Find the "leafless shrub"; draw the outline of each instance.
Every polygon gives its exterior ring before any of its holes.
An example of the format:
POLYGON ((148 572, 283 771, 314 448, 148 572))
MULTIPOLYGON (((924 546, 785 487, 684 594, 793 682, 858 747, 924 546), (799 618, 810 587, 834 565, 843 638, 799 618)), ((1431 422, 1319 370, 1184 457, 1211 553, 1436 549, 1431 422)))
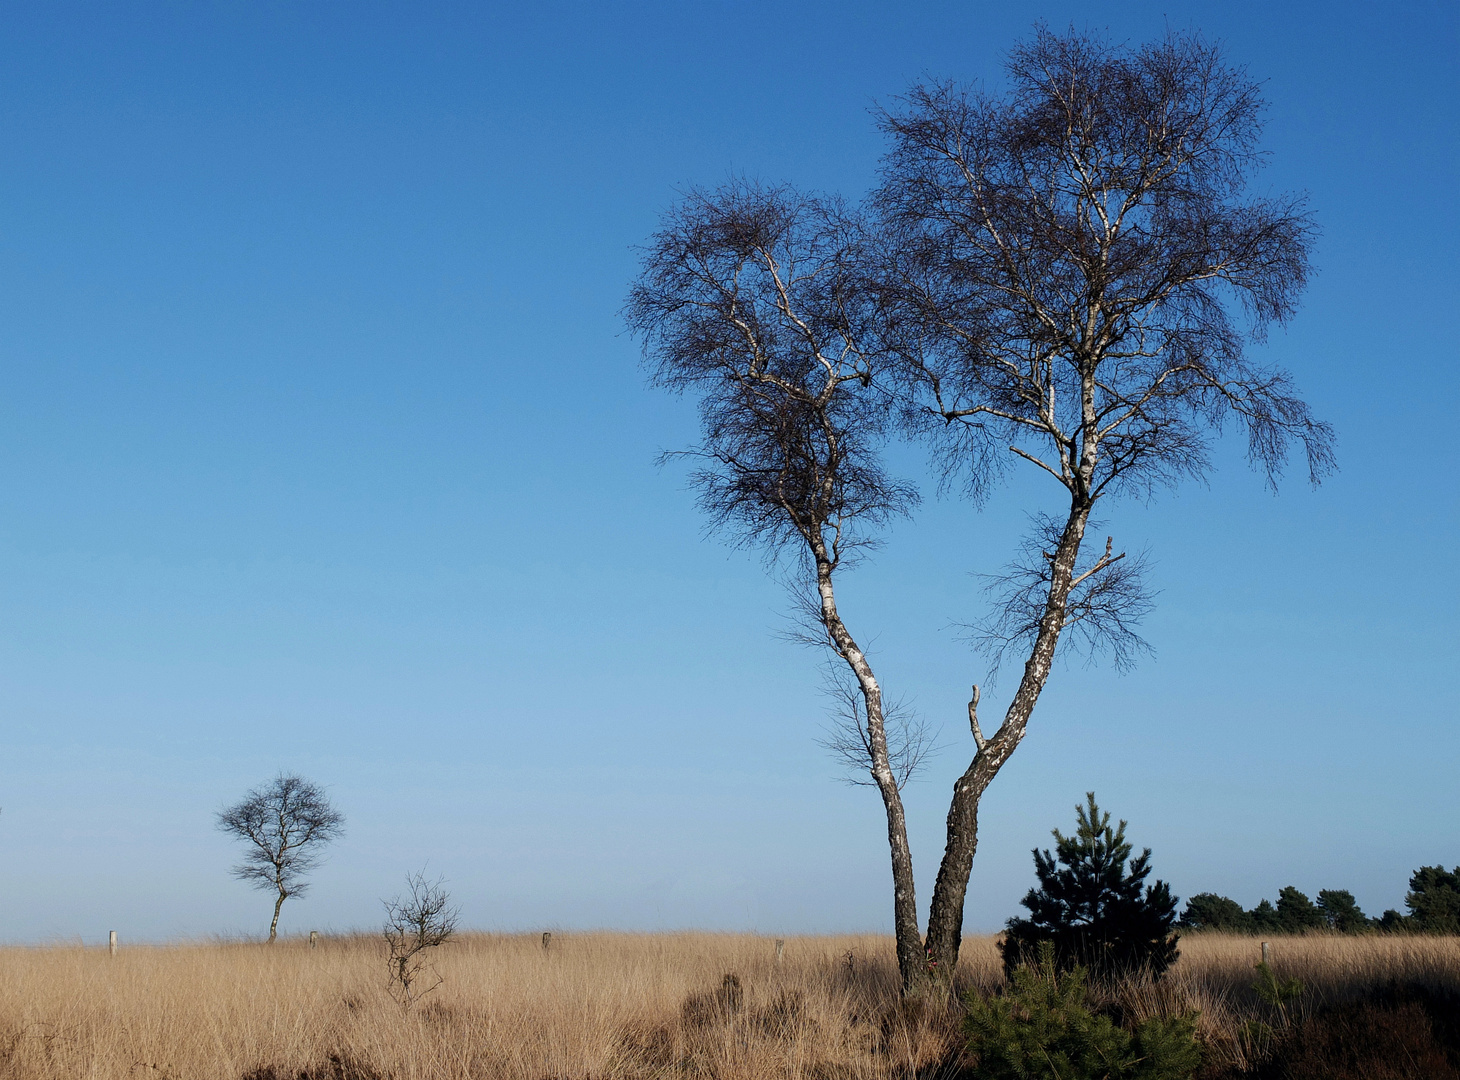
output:
POLYGON ((407 893, 384 902, 387 914, 384 935, 389 951, 390 990, 404 1010, 441 985, 443 979, 436 971, 432 962, 433 950, 446 943, 456 932, 460 909, 452 906, 441 879, 429 881, 421 871, 407 876, 407 893), (431 982, 422 986, 423 977, 431 982))

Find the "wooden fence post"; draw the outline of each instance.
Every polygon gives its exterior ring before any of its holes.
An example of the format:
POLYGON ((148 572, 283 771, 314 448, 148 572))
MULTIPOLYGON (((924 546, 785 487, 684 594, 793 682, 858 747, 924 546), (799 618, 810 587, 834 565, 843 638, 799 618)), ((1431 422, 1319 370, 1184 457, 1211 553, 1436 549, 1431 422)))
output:
POLYGON ((109 938, 108 942, 109 954, 113 957, 117 956, 118 946, 117 932, 114 929, 109 932, 109 938))
POLYGON ((309 936, 309 945, 311 949, 315 949, 317 947, 318 937, 318 932, 314 930, 311 930, 309 936))
POLYGON ((1270 966, 1271 962, 1271 947, 1269 942, 1263 941, 1261 944, 1261 950, 1262 962, 1270 966))

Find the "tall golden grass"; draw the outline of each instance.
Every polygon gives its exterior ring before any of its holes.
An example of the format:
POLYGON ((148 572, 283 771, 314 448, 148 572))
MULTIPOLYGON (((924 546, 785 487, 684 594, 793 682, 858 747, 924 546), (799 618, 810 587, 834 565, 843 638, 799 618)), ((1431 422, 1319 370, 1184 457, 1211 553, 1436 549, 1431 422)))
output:
MULTIPOLYGON (((389 1077, 399 1080, 577 1080, 697 1075, 725 1078, 819 1080, 951 1075, 956 1065, 959 1021, 956 1009, 914 1016, 898 1008, 892 942, 876 936, 789 938, 778 965, 773 940, 749 934, 557 934, 546 952, 537 937, 469 935, 439 950, 440 988, 407 1012, 388 993, 384 945, 371 937, 326 938, 312 951, 305 942, 124 947, 114 959, 103 948, 0 948, 0 1077, 10 1080, 65 1077, 92 1080, 368 1080, 389 1077)), ((1108 990, 1134 1017, 1199 1007, 1210 1057, 1237 1066, 1253 1051, 1240 1037, 1243 1023, 1267 1015, 1250 988, 1259 947, 1253 938, 1201 934, 1183 940, 1181 959, 1166 980, 1108 990)), ((1308 984, 1296 1008, 1309 1011, 1393 979, 1460 990, 1460 938, 1349 937, 1274 938, 1275 968, 1308 984)), ((1002 983, 994 938, 968 938, 958 973, 961 985, 988 992, 1002 983)))
POLYGON ((1351 1001, 1394 983, 1460 995, 1460 938, 1375 934, 1348 937, 1324 934, 1270 938, 1273 972, 1282 979, 1299 978, 1305 990, 1280 1013, 1254 993, 1255 965, 1261 958, 1261 940, 1244 935, 1196 934, 1182 938, 1180 958, 1167 977, 1159 982, 1132 980, 1104 991, 1135 1021, 1149 1016, 1178 1014, 1194 1009, 1200 1012, 1199 1032, 1209 1064, 1234 1071, 1257 1065, 1270 1039, 1253 1037, 1253 1023, 1277 1030, 1299 1024, 1326 1007, 1351 1001))

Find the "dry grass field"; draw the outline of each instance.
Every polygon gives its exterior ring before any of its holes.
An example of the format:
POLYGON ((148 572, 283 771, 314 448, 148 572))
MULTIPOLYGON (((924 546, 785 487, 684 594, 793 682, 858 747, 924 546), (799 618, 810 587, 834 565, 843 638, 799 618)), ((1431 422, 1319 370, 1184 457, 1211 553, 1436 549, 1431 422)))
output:
MULTIPOLYGON (((113 959, 104 948, 0 948, 0 1077, 4 1080, 326 1080, 445 1080, 459 1078, 558 1080, 703 1076, 729 1080, 950 1077, 959 1073, 957 1009, 911 1018, 897 1008, 891 939, 876 937, 791 937, 778 965, 773 940, 746 934, 557 934, 546 953, 536 937, 469 935, 439 951, 440 988, 407 1013, 387 993, 384 946, 370 937, 323 939, 316 950, 299 941, 125 948, 113 959)), ((1199 1007, 1210 1075, 1233 1072, 1260 1050, 1241 1035, 1245 1021, 1275 1019, 1250 988, 1259 945, 1253 938, 1206 935, 1184 939, 1182 958, 1166 981, 1110 990, 1112 1001, 1132 1017, 1199 1007)), ((1392 981, 1460 992, 1460 939, 1316 936, 1273 941, 1278 972, 1303 978, 1308 989, 1293 1006, 1292 1022, 1392 981)), ((962 985, 988 991, 1002 983, 993 938, 969 939, 958 976, 962 985)))

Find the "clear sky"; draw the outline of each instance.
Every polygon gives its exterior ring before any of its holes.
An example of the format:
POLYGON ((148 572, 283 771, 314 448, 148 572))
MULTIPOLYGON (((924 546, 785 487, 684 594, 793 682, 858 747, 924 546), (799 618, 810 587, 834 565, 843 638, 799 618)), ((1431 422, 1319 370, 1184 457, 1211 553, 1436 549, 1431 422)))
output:
MULTIPOLYGON (((1324 234, 1301 315, 1265 347, 1338 431, 1341 472, 1315 493, 1295 478, 1274 498, 1226 443, 1210 483, 1106 513, 1118 546, 1151 549, 1161 596, 1146 631, 1158 654, 1127 677, 1073 663, 1057 670, 1023 745, 987 795, 967 928, 997 929, 1034 879, 1029 854, 1092 788, 1182 897, 1210 889, 1252 904, 1285 886, 1351 889, 1368 911, 1401 906, 1407 874, 1420 864, 1460 864, 1455 448, 1460 9, 1442 0, 1388 3, 1160 3, 129 4, 11 3, 0 14, 0 939, 18 941, 262 932, 270 905, 226 874, 233 852, 211 823, 218 807, 285 767, 326 784, 349 824, 310 896, 284 906, 283 931, 371 926, 408 870, 445 874, 469 924, 483 929, 708 928, 795 932, 891 927, 885 829, 875 792, 845 786, 816 739, 825 720, 814 655, 779 638, 786 599, 755 558, 706 537, 681 473, 652 460, 694 438, 692 406, 649 390, 617 313, 643 242, 679 189, 743 174, 861 196, 883 149, 868 112, 923 74, 999 83, 1001 54, 1040 18, 1140 42, 1172 28, 1205 30, 1267 85, 1271 190, 1307 189, 1324 234)), ((1018 475, 985 512, 935 497, 844 585, 843 610, 890 685, 944 731, 949 748, 908 792, 923 902, 937 864, 950 784, 969 757, 963 702, 986 671, 954 629, 979 611, 978 572, 1004 563, 1028 509, 1051 505, 1052 487, 1018 475)), ((1001 713, 1012 679, 988 691, 985 713, 1001 713)), ((916 452, 900 451, 905 474, 926 472, 916 452)))

